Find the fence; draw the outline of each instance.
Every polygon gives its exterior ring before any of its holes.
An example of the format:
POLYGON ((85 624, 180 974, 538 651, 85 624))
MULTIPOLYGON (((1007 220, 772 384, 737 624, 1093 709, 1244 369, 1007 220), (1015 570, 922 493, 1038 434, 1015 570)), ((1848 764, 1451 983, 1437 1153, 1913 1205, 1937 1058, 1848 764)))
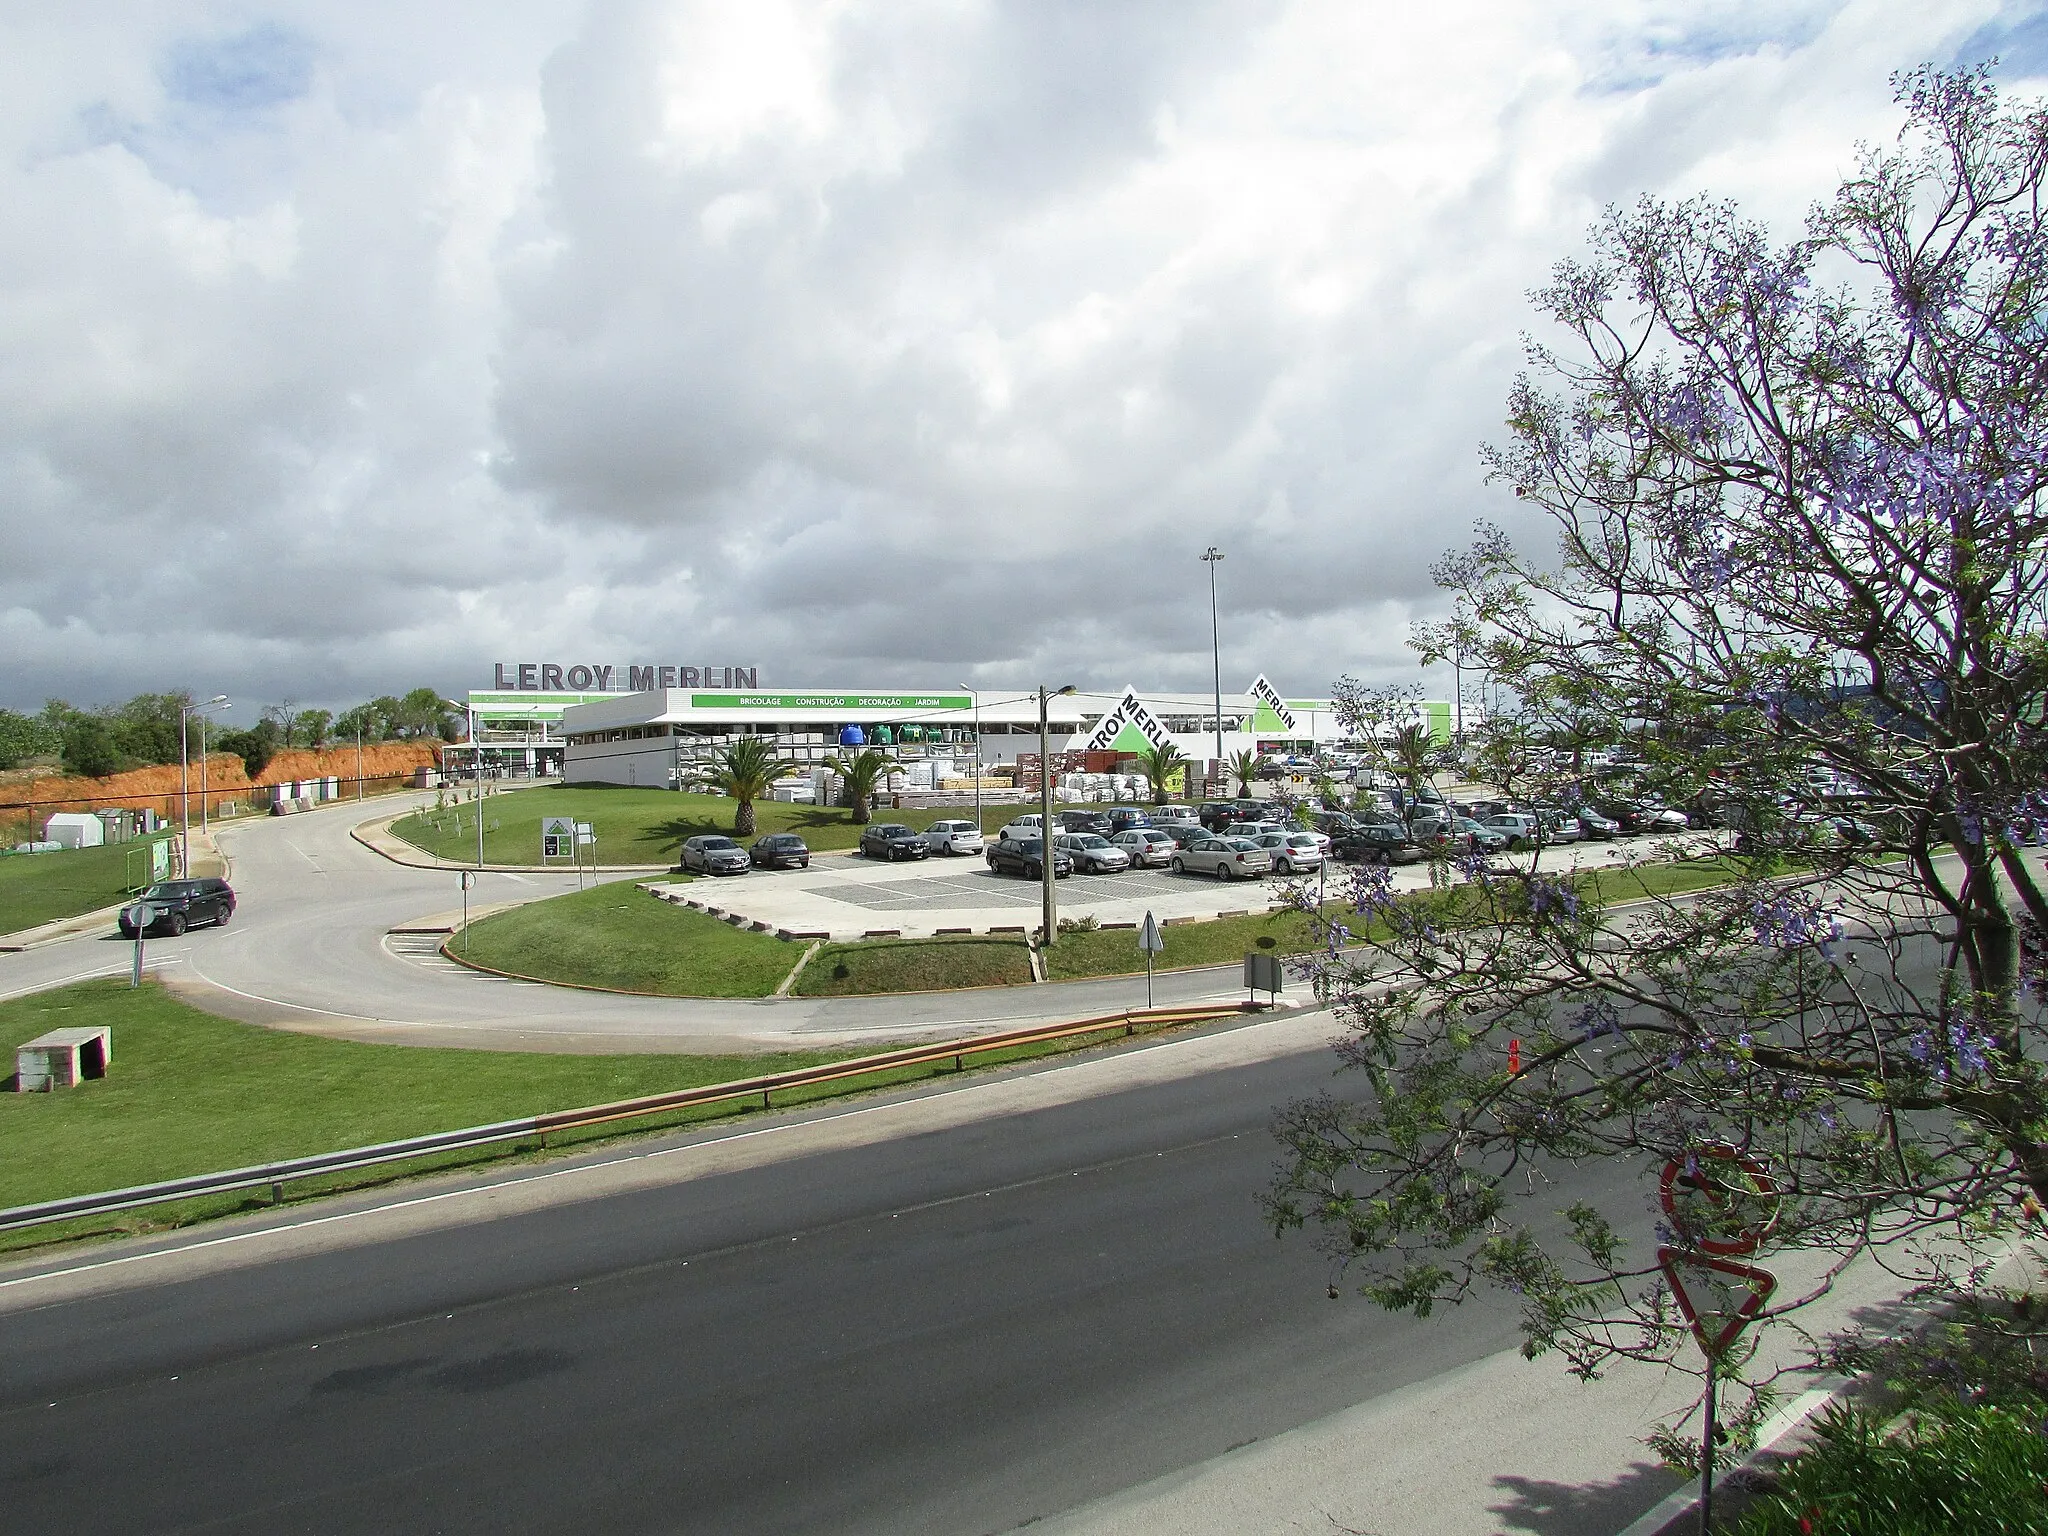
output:
POLYGON ((71 1218, 145 1207, 174 1200, 268 1186, 277 1202, 290 1181, 529 1138, 545 1146, 548 1135, 716 1103, 760 1097, 762 1109, 772 1108, 773 1094, 950 1060, 961 1070, 967 1057, 1119 1029, 1128 1037, 1142 1028, 1167 1027, 1236 1015, 1244 1009, 1236 1003, 1124 1012, 1060 1024, 1037 1026, 967 1039, 919 1046, 786 1072, 680 1090, 368 1146, 0 1210, 0 1231, 26 1228, 71 1218))

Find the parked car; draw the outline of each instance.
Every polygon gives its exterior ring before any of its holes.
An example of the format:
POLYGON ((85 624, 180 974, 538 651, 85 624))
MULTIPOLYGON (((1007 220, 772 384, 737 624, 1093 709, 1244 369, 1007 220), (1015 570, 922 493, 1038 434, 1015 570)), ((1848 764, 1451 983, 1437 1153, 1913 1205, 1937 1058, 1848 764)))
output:
POLYGON ((1110 840, 1127 853, 1133 868, 1152 867, 1167 867, 1180 844, 1170 831, 1154 827, 1130 829, 1117 834, 1110 840))
POLYGON ((1168 827, 1185 824, 1200 825, 1200 819, 1194 808, 1185 804, 1172 803, 1149 808, 1147 813, 1151 824, 1156 827, 1168 827))
MULTIPOLYGON (((1043 879, 1043 842, 1036 837, 1014 838, 1005 836, 987 847, 985 856, 992 873, 1016 873, 1031 879, 1043 879)), ((1053 871, 1056 878, 1064 878, 1072 873, 1072 859, 1056 846, 1053 852, 1053 871)))
POLYGON ((1111 806, 1107 813, 1111 828, 1105 835, 1113 838, 1127 830, 1151 826, 1151 816, 1146 810, 1137 807, 1111 806))
POLYGON ((1557 808, 1543 807, 1537 809, 1534 813, 1542 828, 1542 839, 1546 844, 1561 845, 1581 841, 1584 835, 1582 826, 1574 816, 1557 808))
POLYGON ((1202 825, 1212 833, 1219 832, 1242 821, 1258 819, 1263 808, 1259 802, 1246 799, 1233 801, 1206 801, 1199 809, 1198 818, 1202 825))
POLYGON ((903 824, 872 824, 863 830, 858 847, 859 853, 867 857, 891 861, 899 859, 923 859, 928 857, 931 850, 920 833, 903 824))
POLYGON ((1507 846, 1508 840, 1505 835, 1484 825, 1471 817, 1459 816, 1435 835, 1431 846, 1443 848, 1447 850, 1488 854, 1499 852, 1507 846))
POLYGON ((1041 834, 1040 817, 1039 813, 1030 813, 1017 817, 1001 829, 998 835, 998 840, 1025 840, 1038 838, 1041 834))
POLYGON ((1127 852, 1102 835, 1094 833, 1069 833, 1055 839, 1055 848, 1067 854, 1077 872, 1098 874, 1123 872, 1129 868, 1131 861, 1127 852))
POLYGON ((810 850, 799 835, 792 833, 777 833, 758 838, 749 849, 750 863, 757 868, 807 868, 810 862, 810 850))
POLYGON ((941 819, 932 823, 925 831, 925 840, 931 851, 945 854, 974 855, 984 852, 985 841, 978 824, 970 820, 941 819))
POLYGON ((1331 852, 1336 857, 1345 861, 1397 864, 1413 863, 1426 857, 1426 849, 1398 822, 1362 823, 1350 831, 1333 839, 1331 852))
POLYGON ((1533 815, 1525 813, 1503 813, 1484 818, 1481 823, 1484 827, 1503 836, 1509 848, 1518 850, 1537 846, 1542 840, 1541 822, 1533 815))
POLYGON ((1219 880, 1229 880, 1242 877, 1255 878, 1264 875, 1271 867, 1269 852, 1248 838, 1234 837, 1218 837, 1214 835, 1195 839, 1173 857, 1170 867, 1175 872, 1209 873, 1219 880))
POLYGON ((1064 833, 1092 833, 1106 837, 1111 830, 1110 815, 1105 811, 1082 809, 1071 809, 1057 813, 1057 820, 1064 833))
POLYGON ((1613 840, 1621 834, 1622 829, 1618 821, 1608 817, 1590 807, 1582 806, 1573 811, 1587 839, 1613 840))
POLYGON ((236 905, 235 894, 226 881, 217 878, 203 877, 156 883, 120 912, 117 921, 122 937, 133 938, 157 929, 175 936, 202 922, 222 927, 231 919, 236 905))
POLYGON ((709 874, 745 873, 751 866, 750 853, 730 837, 719 835, 698 835, 685 840, 681 846, 679 866, 683 871, 696 871, 709 874))
POLYGON ((1283 875, 1320 868, 1324 861, 1324 850, 1314 835, 1302 832, 1272 833, 1256 837, 1252 840, 1268 850, 1273 871, 1283 875))

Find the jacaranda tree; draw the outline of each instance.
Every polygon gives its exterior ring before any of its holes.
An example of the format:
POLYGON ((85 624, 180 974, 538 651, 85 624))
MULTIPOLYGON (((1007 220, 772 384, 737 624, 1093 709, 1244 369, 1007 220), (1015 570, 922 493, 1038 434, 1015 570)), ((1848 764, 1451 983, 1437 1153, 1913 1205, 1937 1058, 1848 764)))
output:
MULTIPOLYGON (((1421 1313, 1494 1285, 1520 1298, 1527 1352, 1561 1351, 1587 1376, 1620 1358, 1697 1361, 1653 1254, 1692 1235, 1658 1227, 1651 1201, 1611 1194, 1617 1159, 1644 1178, 1739 1151, 1769 1169, 1782 1201, 1770 1248, 1802 1282, 1780 1288, 1767 1313, 1779 1317, 1823 1295, 1846 1265, 1875 1254, 1910 1278, 1957 1286, 2048 1190, 2048 1106, 2040 991, 2048 902, 2028 850, 2043 812, 2048 407, 2048 109, 2001 99, 1985 73, 1922 71, 1895 81, 1906 123, 1786 240, 1707 198, 1610 211, 1534 300, 1549 328, 1511 394, 1507 438, 1484 455, 1494 482, 1544 515, 1551 537, 1527 551, 1490 528, 1437 573, 1479 639, 1476 663, 1517 702, 1488 725, 1494 762, 1526 795, 1663 801, 1725 830, 1724 883, 1682 894, 1654 858, 1598 885, 1539 861, 1446 867, 1430 889, 1397 900, 1382 870, 1365 870, 1315 977, 1347 1018, 1352 1091, 1290 1106, 1277 1125, 1287 1156, 1267 1198, 1276 1226, 1313 1228, 1348 1282, 1385 1307, 1421 1313), (1634 745, 1637 770, 1596 780, 1584 754, 1527 749, 1588 722, 1634 745)), ((1755 1379, 1738 1350, 1716 1374, 1755 1379)))

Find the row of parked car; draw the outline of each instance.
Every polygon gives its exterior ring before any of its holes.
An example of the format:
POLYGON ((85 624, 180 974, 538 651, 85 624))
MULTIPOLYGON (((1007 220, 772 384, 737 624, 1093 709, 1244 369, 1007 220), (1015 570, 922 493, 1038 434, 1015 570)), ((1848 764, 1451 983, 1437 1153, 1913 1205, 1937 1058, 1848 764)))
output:
MULTIPOLYGON (((1684 831, 1690 824, 1686 813, 1652 802, 1612 800, 1571 807, 1523 806, 1500 800, 1449 801, 1426 789, 1392 792, 1392 810, 1353 812, 1302 809, 1251 799, 1153 807, 1121 806, 1069 808, 1053 814, 1054 874, 1118 872, 1135 868, 1162 868, 1228 879, 1274 872, 1285 875, 1313 871, 1327 859, 1395 863, 1415 862, 1438 852, 1492 853, 1640 834, 1684 831)), ((897 823, 872 823, 862 831, 857 853, 881 861, 982 854, 993 871, 1042 878, 1044 829, 1038 812, 1017 816, 990 842, 973 819, 940 819, 921 830, 897 823)), ((809 866, 810 850, 797 833, 763 835, 748 848, 723 835, 705 834, 685 840, 679 860, 682 870, 714 874, 809 866)))

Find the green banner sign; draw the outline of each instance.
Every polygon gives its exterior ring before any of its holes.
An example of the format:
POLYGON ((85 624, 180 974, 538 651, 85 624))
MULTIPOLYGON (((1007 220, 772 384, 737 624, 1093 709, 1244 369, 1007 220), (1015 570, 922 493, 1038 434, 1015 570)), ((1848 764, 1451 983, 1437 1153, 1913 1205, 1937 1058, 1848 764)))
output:
POLYGON ((698 709, 787 710, 819 710, 863 713, 870 712, 911 713, 933 711, 965 711, 973 708, 971 695, 752 693, 693 693, 690 697, 691 706, 698 709))

